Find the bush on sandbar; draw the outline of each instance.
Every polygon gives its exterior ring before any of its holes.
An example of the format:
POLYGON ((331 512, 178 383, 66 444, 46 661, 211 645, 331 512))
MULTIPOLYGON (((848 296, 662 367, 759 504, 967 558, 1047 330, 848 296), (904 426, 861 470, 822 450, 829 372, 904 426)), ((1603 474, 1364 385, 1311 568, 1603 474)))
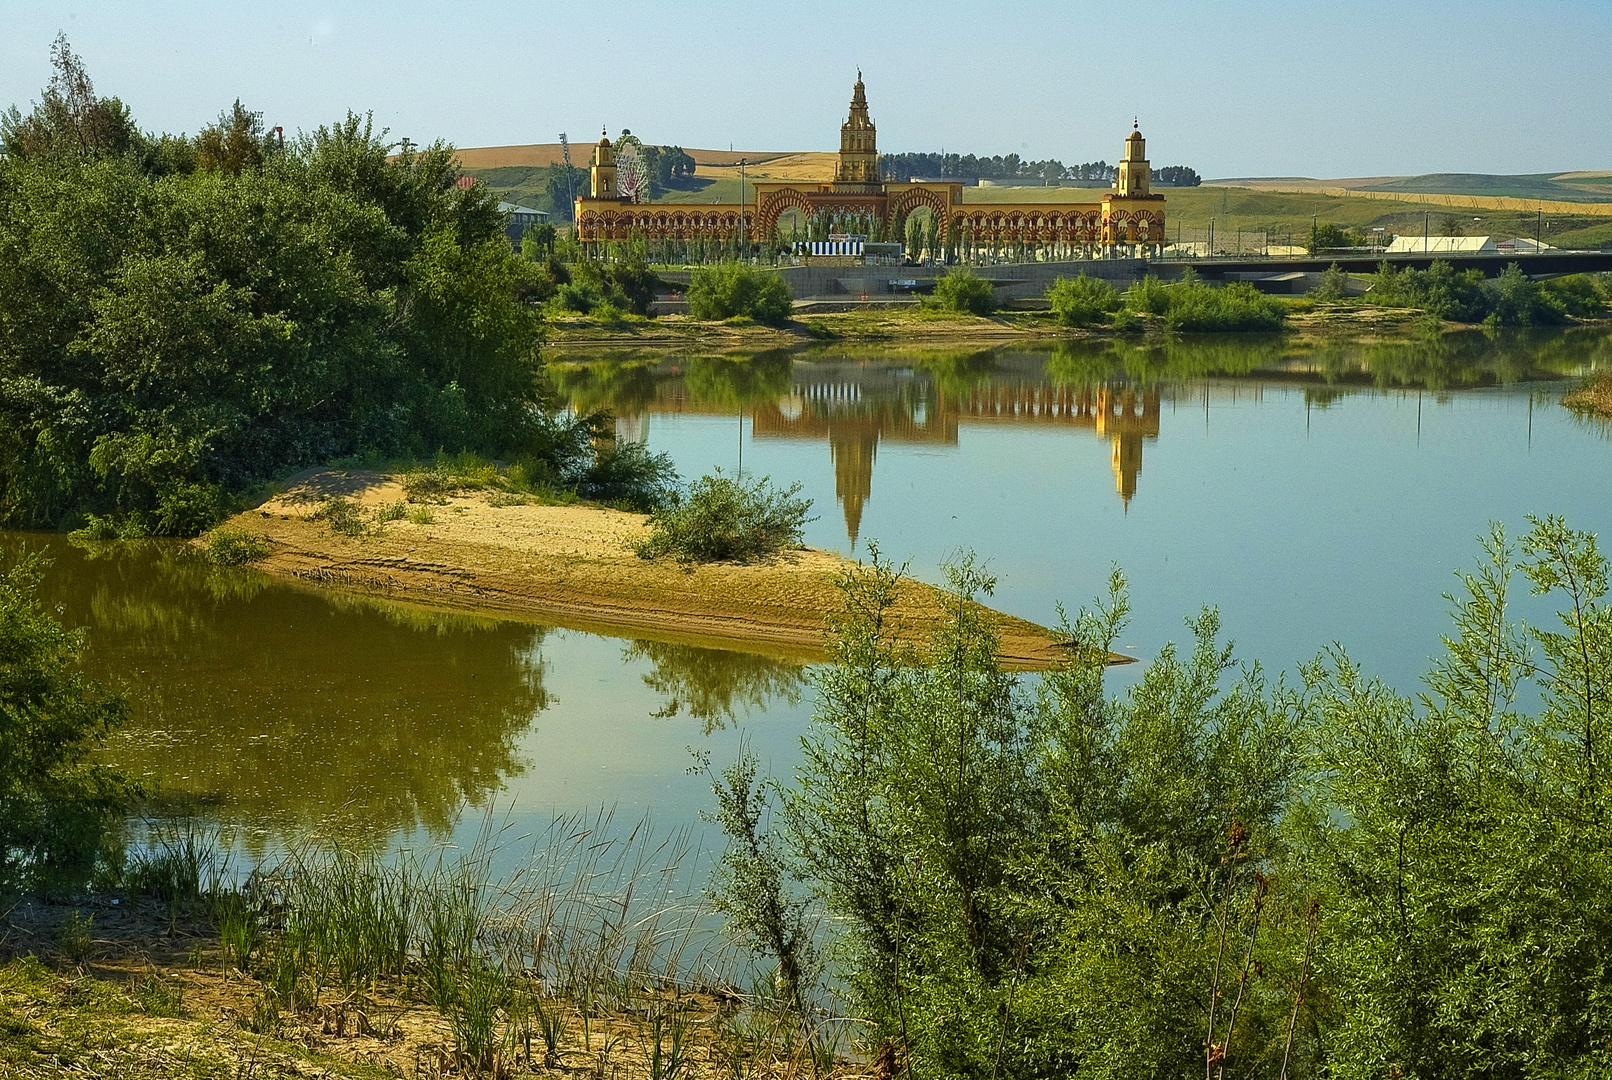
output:
POLYGON ((692 482, 687 494, 650 517, 651 535, 634 546, 638 555, 649 560, 670 554, 683 563, 754 559, 801 545, 812 500, 799 498, 799 482, 782 489, 771 484, 768 476, 750 482, 724 475, 719 469, 692 482))

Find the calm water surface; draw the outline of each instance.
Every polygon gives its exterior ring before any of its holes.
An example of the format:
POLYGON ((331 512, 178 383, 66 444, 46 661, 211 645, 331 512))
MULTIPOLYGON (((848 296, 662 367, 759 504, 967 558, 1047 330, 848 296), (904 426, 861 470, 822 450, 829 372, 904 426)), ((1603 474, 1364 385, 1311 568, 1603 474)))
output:
MULTIPOLYGON (((1286 670, 1335 640, 1400 690, 1413 690, 1443 630, 1452 570, 1470 563, 1490 519, 1522 532, 1527 514, 1562 513, 1581 529, 1612 528, 1612 438, 1557 404, 1570 378, 1612 366, 1607 336, 1578 333, 1492 340, 1476 335, 1417 345, 1301 347, 1276 341, 1070 346, 1042 351, 899 353, 840 351, 716 358, 693 356, 569 358, 555 372, 576 409, 611 409, 621 435, 670 453, 686 477, 717 466, 801 484, 816 506, 807 542, 862 557, 870 539, 932 581, 942 560, 971 548, 999 575, 996 606, 1043 623, 1093 597, 1116 562, 1130 577, 1135 617, 1121 645, 1143 659, 1183 634, 1182 619, 1203 604, 1217 604, 1243 658, 1286 670)), ((48 584, 71 622, 89 627, 96 671, 127 686, 137 703, 135 723, 116 736, 107 757, 266 845, 315 830, 372 843, 403 835, 451 836, 487 808, 518 823, 609 805, 671 825, 696 822, 708 789, 687 771, 690 746, 726 761, 742 735, 785 771, 812 706, 804 672, 782 661, 677 642, 636 641, 325 594, 250 573, 212 570, 170 545, 92 553, 56 537, 0 536, 6 555, 43 546, 56 560, 48 584)))

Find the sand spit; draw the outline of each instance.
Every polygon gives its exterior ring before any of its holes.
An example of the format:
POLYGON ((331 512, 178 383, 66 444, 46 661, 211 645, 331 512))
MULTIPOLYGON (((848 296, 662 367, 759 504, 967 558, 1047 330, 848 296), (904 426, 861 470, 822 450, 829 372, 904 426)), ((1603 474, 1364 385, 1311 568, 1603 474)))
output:
MULTIPOLYGON (((312 515, 331 497, 344 497, 371 511, 405 500, 399 477, 378 472, 308 471, 291 480, 287 491, 227 523, 268 539, 272 551, 259 568, 323 585, 460 608, 528 614, 584 629, 641 630, 727 644, 752 643, 809 657, 820 656, 826 619, 841 610, 842 599, 835 582, 851 561, 825 550, 801 549, 755 564, 713 564, 686 569, 670 560, 646 561, 632 552, 632 542, 647 534, 646 516, 588 506, 548 506, 513 503, 508 495, 467 491, 429 508, 431 521, 393 520, 360 536, 343 536, 312 515)), ((1067 655, 1055 632, 1020 618, 993 612, 1000 627, 1003 665, 1018 670, 1043 669, 1067 655)), ((925 640, 942 619, 942 592, 914 580, 905 584, 895 615, 899 634, 912 640, 925 640)))

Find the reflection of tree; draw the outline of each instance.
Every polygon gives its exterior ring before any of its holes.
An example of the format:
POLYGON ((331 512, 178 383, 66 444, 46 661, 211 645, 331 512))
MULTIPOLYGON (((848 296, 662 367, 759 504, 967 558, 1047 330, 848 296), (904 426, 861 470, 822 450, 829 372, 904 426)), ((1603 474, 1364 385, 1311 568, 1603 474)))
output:
POLYGON ((648 411, 655 398, 657 385, 665 376, 652 364, 641 361, 600 360, 595 362, 555 364, 549 368, 550 378, 559 394, 566 399, 578 416, 605 411, 616 416, 634 416, 648 411))
POLYGON ((771 404, 790 392, 793 361, 788 352, 776 350, 748 356, 711 356, 692 359, 684 370, 685 384, 691 403, 699 408, 734 412, 764 403, 771 404))
POLYGON ((944 394, 954 395, 963 393, 990 379, 996 369, 996 354, 992 351, 969 350, 918 354, 909 361, 915 369, 926 371, 931 375, 938 390, 944 394))
POLYGON ((669 718, 684 712, 703 722, 706 735, 743 713, 762 708, 781 697, 791 705, 798 704, 806 678, 805 670, 798 665, 764 656, 659 641, 639 640, 624 649, 625 660, 648 660, 654 668, 643 677, 645 683, 666 699, 666 703, 656 715, 669 718))
POLYGON ((1328 384, 1439 389, 1502 384, 1579 373, 1599 367, 1612 367, 1612 340, 1602 332, 1537 331, 1426 333, 1401 341, 1379 342, 1291 339, 1273 335, 1151 338, 1139 342, 1083 340, 1057 343, 1047 356, 1044 371, 1059 386, 1093 386, 1120 380, 1142 386, 1214 376, 1238 377, 1260 374, 1282 377, 1318 376, 1328 384))
POLYGON ((287 836, 322 827, 376 843, 399 829, 448 830, 463 803, 484 804, 521 765, 515 741, 548 702, 543 683, 542 630, 495 621, 320 594, 255 576, 260 588, 233 593, 217 588, 217 571, 175 545, 93 561, 57 538, 43 540, 55 562, 46 585, 71 624, 89 626, 89 664, 97 678, 126 687, 134 705, 133 721, 110 741, 105 756, 118 767, 157 784, 166 793, 221 806, 223 815, 287 836))

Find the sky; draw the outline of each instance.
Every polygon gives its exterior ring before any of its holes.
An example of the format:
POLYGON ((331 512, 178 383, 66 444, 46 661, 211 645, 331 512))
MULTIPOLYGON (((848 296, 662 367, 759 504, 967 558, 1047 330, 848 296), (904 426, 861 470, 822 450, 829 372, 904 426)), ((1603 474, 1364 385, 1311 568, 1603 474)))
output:
POLYGON ((602 0, 491 4, 467 0, 313 3, 0 0, 0 105, 30 106, 49 78, 48 46, 63 31, 86 64, 100 95, 121 97, 145 129, 195 132, 238 98, 290 133, 367 110, 395 136, 467 147, 556 141, 561 130, 578 142, 629 128, 648 143, 764 151, 835 150, 858 66, 863 72, 881 149, 1054 157, 1067 164, 1119 157, 1133 118, 1141 123, 1153 165, 1187 164, 1205 176, 1337 177, 1452 172, 1532 173, 1611 168, 1612 0, 1108 0, 928 0, 751 2, 602 0))

